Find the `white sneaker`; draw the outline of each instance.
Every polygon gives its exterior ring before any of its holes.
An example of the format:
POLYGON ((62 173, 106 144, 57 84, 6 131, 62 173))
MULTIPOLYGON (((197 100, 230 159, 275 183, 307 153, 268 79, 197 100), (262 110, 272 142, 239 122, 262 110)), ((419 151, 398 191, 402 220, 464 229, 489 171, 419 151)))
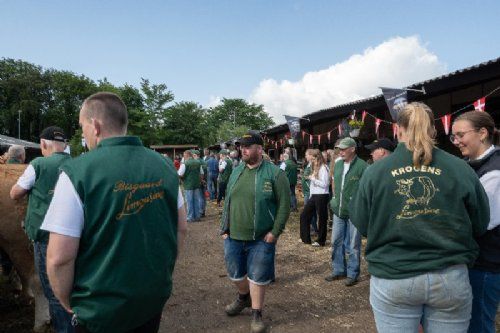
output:
POLYGON ((320 247, 320 244, 317 242, 313 242, 311 245, 314 247, 320 247))

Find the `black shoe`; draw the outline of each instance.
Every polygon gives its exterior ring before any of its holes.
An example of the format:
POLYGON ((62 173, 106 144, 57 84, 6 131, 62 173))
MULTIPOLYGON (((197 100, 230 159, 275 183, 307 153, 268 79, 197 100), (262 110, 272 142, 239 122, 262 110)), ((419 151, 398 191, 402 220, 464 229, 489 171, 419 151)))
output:
POLYGON ((241 313, 245 308, 250 307, 251 307, 251 300, 249 296, 246 300, 240 300, 239 298, 237 299, 232 303, 226 306, 225 311, 228 316, 235 316, 241 313))
POLYGON ((357 278, 348 278, 345 282, 345 286, 350 287, 350 286, 354 286, 358 282, 357 278))
POLYGON ((263 322, 262 317, 261 315, 253 315, 251 323, 251 333, 262 333, 267 332, 267 325, 263 322))
POLYGON ((346 278, 346 275, 330 275, 326 277, 325 276, 325 280, 329 282, 335 281, 336 280, 340 280, 346 278))

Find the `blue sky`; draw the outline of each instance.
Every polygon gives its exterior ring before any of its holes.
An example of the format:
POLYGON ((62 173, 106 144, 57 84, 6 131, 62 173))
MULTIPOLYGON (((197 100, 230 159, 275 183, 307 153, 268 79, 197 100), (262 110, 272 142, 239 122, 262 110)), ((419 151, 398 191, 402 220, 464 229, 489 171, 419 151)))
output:
MULTIPOLYGON (((307 73, 321 72, 337 64, 350 65, 349 59, 396 37, 416 37, 418 46, 424 49, 421 59, 433 54, 437 58, 426 64, 428 75, 437 75, 479 63, 500 56, 500 1, 230 1, 0 1, 0 57, 22 59, 46 67, 68 70, 97 79, 106 77, 114 84, 130 83, 137 86, 142 76, 156 83, 165 83, 175 95, 177 101, 188 100, 207 105, 219 97, 241 97, 265 104, 277 115, 292 107, 283 101, 294 99, 293 90, 288 91, 283 82, 299 83, 295 90, 319 90, 325 86, 317 74, 316 85, 309 86, 305 77, 307 73), (273 80, 274 86, 265 92, 258 90, 265 79, 273 80), (282 100, 275 102, 273 96, 282 94, 282 100)), ((343 94, 344 99, 326 98, 322 103, 309 105, 303 101, 293 113, 310 112, 329 103, 334 104, 373 92, 356 92, 354 86, 353 91, 343 94)), ((392 84, 416 82, 422 78, 410 74, 398 81, 385 80, 392 84)), ((306 95, 301 100, 315 99, 317 95, 306 95)), ((335 78, 337 70, 328 74, 335 78)), ((398 49, 397 43, 391 47, 398 49)))

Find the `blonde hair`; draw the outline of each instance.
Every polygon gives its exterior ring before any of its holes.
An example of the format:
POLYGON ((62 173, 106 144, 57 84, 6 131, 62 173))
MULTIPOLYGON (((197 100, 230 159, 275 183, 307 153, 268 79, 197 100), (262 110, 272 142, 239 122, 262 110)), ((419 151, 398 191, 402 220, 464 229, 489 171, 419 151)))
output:
POLYGON ((334 173, 334 167, 337 159, 339 155, 339 151, 337 150, 332 150, 330 154, 330 167, 329 174, 330 178, 332 178, 334 173))
POLYGON ((317 179, 321 166, 325 164, 324 157, 323 159, 322 152, 318 149, 311 149, 309 153, 310 154, 312 158, 311 165, 312 173, 312 177, 317 179))
POLYGON ((415 167, 419 167, 423 165, 429 165, 432 161, 432 152, 435 146, 435 141, 436 131, 434 125, 434 118, 432 110, 425 104, 420 102, 413 102, 406 105, 403 110, 398 116, 398 126, 404 128, 406 136, 406 146, 413 154, 413 163, 415 167))

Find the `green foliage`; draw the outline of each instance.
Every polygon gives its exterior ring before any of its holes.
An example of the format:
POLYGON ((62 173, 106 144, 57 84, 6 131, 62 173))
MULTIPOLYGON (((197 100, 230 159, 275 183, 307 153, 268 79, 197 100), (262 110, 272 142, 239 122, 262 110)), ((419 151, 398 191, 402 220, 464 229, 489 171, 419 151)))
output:
POLYGON ((352 129, 361 128, 364 126, 364 122, 360 120, 352 119, 348 122, 349 125, 352 129))
POLYGON ((4 58, 0 60, 0 133, 17 138, 18 110, 21 110, 21 138, 37 142, 40 132, 47 126, 56 125, 64 129, 69 137, 72 155, 78 155, 84 150, 81 144, 81 131, 79 127, 79 111, 82 103, 88 96, 99 91, 106 91, 118 94, 126 104, 129 114, 129 134, 139 136, 146 146, 154 144, 187 144, 192 143, 204 147, 240 136, 249 129, 263 130, 275 124, 270 116, 263 110, 263 106, 249 103, 242 99, 223 99, 221 105, 207 110, 195 102, 183 101, 174 103, 174 95, 164 83, 152 84, 149 80, 142 78, 139 89, 126 83, 122 86, 115 86, 105 78, 96 82, 85 76, 76 74, 72 72, 53 69, 46 69, 24 61, 4 58))

